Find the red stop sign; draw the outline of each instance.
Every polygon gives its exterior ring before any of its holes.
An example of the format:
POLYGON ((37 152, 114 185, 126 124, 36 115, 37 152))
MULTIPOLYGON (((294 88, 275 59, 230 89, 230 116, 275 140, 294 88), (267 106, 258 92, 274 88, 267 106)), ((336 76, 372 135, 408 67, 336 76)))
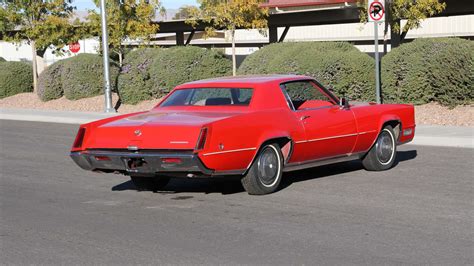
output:
POLYGON ((77 42, 69 44, 69 49, 72 53, 76 53, 80 51, 80 46, 79 42, 77 42))

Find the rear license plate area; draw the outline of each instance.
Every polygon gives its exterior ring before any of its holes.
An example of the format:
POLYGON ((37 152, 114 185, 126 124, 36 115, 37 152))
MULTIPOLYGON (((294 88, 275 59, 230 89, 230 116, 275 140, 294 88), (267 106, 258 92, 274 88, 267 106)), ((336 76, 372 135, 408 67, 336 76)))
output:
POLYGON ((152 172, 151 166, 150 163, 145 160, 145 158, 139 157, 132 157, 128 158, 122 158, 123 161, 125 165, 125 167, 128 172, 139 173, 148 173, 152 172))

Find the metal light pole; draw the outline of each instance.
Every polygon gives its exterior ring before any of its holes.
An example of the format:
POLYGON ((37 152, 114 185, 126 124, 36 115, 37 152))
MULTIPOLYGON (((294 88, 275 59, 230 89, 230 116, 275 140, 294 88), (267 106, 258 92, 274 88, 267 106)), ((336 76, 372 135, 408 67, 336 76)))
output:
POLYGON ((101 23, 102 25, 102 45, 103 51, 104 83, 105 105, 105 113, 111 113, 116 112, 112 105, 112 99, 110 83, 109 66, 109 58, 108 43, 107 22, 106 13, 105 0, 100 0, 101 23))

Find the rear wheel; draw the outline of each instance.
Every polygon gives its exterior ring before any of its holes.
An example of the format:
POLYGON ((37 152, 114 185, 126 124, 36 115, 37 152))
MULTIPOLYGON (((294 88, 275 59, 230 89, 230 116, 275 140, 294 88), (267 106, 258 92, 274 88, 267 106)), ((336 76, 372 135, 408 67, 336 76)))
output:
POLYGON ((379 171, 386 170, 392 167, 395 161, 396 153, 396 142, 394 130, 391 126, 387 126, 382 129, 375 143, 363 159, 362 163, 365 169, 371 171, 379 171))
POLYGON ((142 191, 153 191, 155 192, 161 190, 167 185, 170 180, 170 177, 154 176, 132 175, 130 175, 132 183, 136 186, 137 190, 142 191))
POLYGON ((264 146, 253 163, 247 174, 241 181, 243 186, 248 193, 252 195, 262 195, 272 193, 276 191, 280 183, 283 171, 283 157, 280 149, 277 144, 270 144, 264 146))

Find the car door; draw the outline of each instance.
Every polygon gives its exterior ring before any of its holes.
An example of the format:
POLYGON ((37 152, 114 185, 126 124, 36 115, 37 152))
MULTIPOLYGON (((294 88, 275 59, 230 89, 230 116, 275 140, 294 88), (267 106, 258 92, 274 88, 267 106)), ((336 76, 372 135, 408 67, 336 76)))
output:
POLYGON ((296 81, 282 84, 282 89, 291 103, 294 114, 298 120, 302 123, 305 129, 306 139, 295 142, 295 149, 298 153, 303 154, 304 161, 308 161, 335 157, 350 154, 352 151, 357 139, 357 129, 355 119, 352 111, 348 108, 346 109, 337 104, 337 99, 325 89, 321 86, 313 81, 296 81))

